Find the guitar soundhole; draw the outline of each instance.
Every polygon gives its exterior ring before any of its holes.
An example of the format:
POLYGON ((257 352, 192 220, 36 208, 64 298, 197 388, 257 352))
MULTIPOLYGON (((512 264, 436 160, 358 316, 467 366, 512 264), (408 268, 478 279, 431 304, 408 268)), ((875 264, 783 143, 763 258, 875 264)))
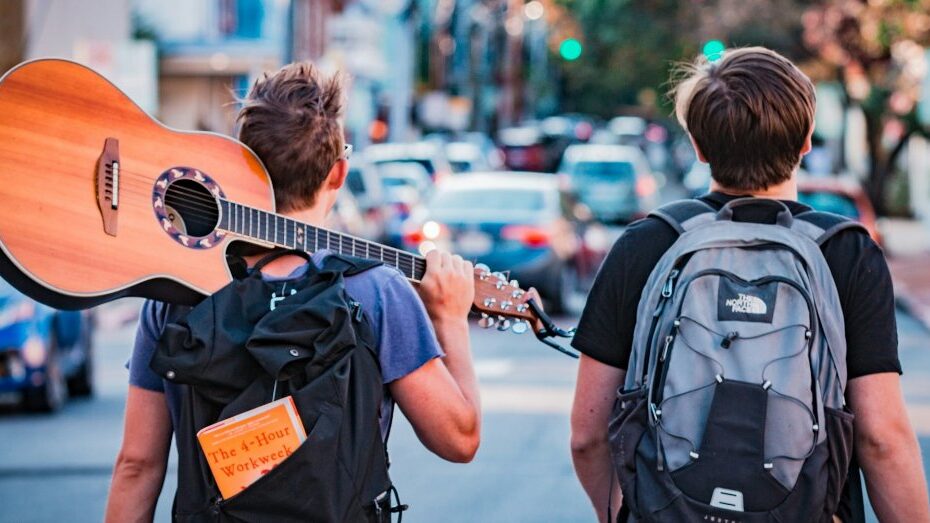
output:
POLYGON ((204 237, 210 235, 217 227, 219 220, 219 208, 216 199, 205 186, 192 179, 179 179, 170 184, 165 193, 165 203, 168 219, 175 228, 183 234, 193 237, 204 237))

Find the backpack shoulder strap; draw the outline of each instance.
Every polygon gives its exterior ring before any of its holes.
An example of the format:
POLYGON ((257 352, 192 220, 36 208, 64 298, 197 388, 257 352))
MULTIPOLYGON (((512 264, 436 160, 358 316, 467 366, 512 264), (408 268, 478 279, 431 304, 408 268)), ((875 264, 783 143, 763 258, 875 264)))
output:
POLYGON ((713 219, 717 211, 708 204, 698 199, 688 199, 672 202, 650 212, 649 216, 662 220, 675 230, 679 235, 701 224, 713 219))
POLYGON ((348 276, 353 276, 384 264, 381 262, 363 258, 338 254, 329 254, 324 260, 321 268, 321 272, 338 272, 348 276))
POLYGON ((869 233, 861 223, 840 215, 827 212, 811 210, 795 215, 792 229, 807 236, 820 246, 824 245, 827 241, 841 232, 850 229, 856 229, 865 234, 869 233))

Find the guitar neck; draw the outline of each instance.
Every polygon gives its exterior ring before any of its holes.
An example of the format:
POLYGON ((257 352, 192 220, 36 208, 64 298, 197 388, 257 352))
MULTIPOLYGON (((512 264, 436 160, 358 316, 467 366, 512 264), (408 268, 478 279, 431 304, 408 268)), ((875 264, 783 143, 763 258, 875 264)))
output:
POLYGON ((325 250, 344 255, 380 261, 399 270, 405 276, 412 281, 421 281, 427 267, 424 258, 404 251, 352 236, 308 224, 277 214, 254 208, 226 200, 220 200, 221 214, 219 228, 233 234, 288 249, 298 249, 310 252, 325 250))

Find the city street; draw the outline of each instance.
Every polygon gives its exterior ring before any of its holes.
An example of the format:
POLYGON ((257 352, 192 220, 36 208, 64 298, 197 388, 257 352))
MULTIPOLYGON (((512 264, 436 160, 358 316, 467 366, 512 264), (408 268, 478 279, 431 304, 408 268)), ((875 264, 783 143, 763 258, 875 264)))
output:
MULTIPOLYGON (((449 465, 421 448, 408 424, 398 415, 391 438, 392 475, 403 502, 410 505, 405 522, 469 522, 590 521, 592 513, 573 472, 568 449, 569 426, 568 421, 576 362, 537 343, 528 333, 522 336, 473 328, 472 335, 478 372, 482 383, 484 422, 482 446, 472 465, 449 465)), ((0 521, 21 523, 53 521, 94 522, 102 520, 113 459, 119 446, 126 384, 124 364, 130 349, 134 325, 128 322, 99 333, 97 341, 97 395, 90 401, 72 401, 57 415, 28 415, 9 410, 0 415, 0 521)), ((930 393, 926 385, 930 379, 930 352, 926 345, 927 332, 911 318, 899 313, 901 356, 905 368, 904 387, 911 416, 921 438, 925 470, 930 470, 930 393)), ((175 469, 172 465, 155 521, 167 521, 175 469)), ((124 311, 132 304, 121 304, 116 311, 124 311)))

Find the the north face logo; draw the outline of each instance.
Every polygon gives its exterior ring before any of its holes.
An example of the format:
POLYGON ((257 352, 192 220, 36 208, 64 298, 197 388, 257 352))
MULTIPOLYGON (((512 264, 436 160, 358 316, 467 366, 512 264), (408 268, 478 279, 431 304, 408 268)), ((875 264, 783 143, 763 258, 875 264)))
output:
POLYGON ((731 307, 731 312, 736 313, 756 314, 763 315, 767 314, 768 308, 765 302, 759 297, 747 294, 739 293, 737 298, 725 300, 726 306, 731 307))

